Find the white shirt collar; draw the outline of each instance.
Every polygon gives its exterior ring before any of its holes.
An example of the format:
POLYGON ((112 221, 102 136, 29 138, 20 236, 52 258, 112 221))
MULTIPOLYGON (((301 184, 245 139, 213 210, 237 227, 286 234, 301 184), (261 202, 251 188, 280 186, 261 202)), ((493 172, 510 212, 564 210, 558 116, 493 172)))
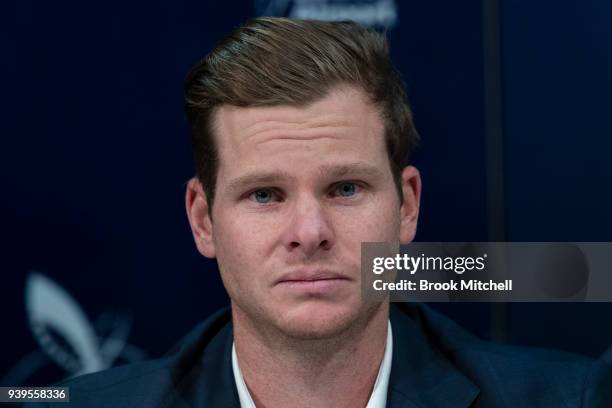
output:
MULTIPOLYGON (((393 344, 391 324, 389 320, 385 351, 371 395, 365 408, 384 408, 386 404, 393 350, 393 344)), ((232 367, 240 403, 240 408, 256 408, 251 396, 246 385, 241 371, 238 362, 234 343, 232 347, 232 367)))

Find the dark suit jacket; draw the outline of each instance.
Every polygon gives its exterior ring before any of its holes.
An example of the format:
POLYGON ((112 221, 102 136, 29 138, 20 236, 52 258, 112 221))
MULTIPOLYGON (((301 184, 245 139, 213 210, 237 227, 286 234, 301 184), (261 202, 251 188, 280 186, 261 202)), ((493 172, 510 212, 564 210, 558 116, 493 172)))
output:
MULTIPOLYGON (((587 358, 564 353, 499 345, 477 339, 446 318, 422 305, 402 304, 391 307, 394 349, 388 393, 387 408, 541 407, 612 407, 612 375, 607 365, 587 358)), ((240 408, 231 366, 232 328, 229 309, 216 314, 195 328, 185 339, 177 352, 163 359, 129 365, 73 379, 63 385, 70 387, 71 404, 57 404, 57 407, 181 407, 240 408)))

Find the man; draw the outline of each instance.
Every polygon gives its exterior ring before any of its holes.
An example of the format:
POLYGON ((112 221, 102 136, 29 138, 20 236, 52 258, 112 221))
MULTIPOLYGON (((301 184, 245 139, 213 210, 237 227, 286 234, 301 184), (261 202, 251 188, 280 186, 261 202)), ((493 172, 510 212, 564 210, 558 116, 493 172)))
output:
POLYGON ((254 19, 228 36, 191 71, 186 83, 186 111, 192 130, 197 176, 187 183, 186 207, 197 248, 204 256, 217 259, 223 283, 231 299, 231 311, 222 311, 192 331, 177 352, 161 360, 127 366, 69 381, 73 406, 152 407, 458 407, 528 406, 533 407, 611 406, 612 376, 603 364, 560 353, 514 349, 477 340, 438 314, 417 305, 394 306, 362 301, 360 281, 360 246, 362 242, 410 242, 415 235, 421 186, 418 169, 403 165, 417 137, 401 83, 391 65, 385 37, 348 22, 333 23, 267 18, 254 19))

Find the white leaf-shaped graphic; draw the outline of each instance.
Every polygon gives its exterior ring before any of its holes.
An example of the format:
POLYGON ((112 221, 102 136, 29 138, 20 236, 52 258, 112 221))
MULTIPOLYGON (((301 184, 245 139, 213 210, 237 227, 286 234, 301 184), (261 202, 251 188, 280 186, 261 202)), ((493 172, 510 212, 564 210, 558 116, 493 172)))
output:
POLYGON ((50 357, 73 374, 89 373, 106 368, 101 356, 97 337, 94 328, 77 302, 60 286, 40 273, 32 272, 27 279, 25 291, 25 307, 35 336, 40 344, 50 357), (53 337, 47 333, 50 328, 72 348, 72 352, 66 351, 64 346, 53 340, 53 337), (78 361, 69 361, 72 354, 76 353, 78 361))

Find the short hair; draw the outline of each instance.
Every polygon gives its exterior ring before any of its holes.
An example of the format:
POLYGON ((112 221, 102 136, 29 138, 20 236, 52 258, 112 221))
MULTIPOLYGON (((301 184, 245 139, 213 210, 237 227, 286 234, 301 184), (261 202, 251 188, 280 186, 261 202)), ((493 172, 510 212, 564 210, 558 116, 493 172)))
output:
POLYGON ((414 125, 401 78, 391 62, 387 36, 350 21, 330 22, 268 17, 252 19, 222 39, 211 52, 192 68, 185 81, 185 110, 190 127, 196 174, 203 187, 211 212, 214 200, 219 159, 213 133, 215 111, 223 105, 246 107, 288 105, 293 106, 306 106, 323 98, 334 88, 341 85, 353 85, 364 91, 379 110, 384 125, 385 139, 391 170, 399 196, 402 202, 401 172, 408 160, 409 153, 418 141, 419 137, 414 125))

